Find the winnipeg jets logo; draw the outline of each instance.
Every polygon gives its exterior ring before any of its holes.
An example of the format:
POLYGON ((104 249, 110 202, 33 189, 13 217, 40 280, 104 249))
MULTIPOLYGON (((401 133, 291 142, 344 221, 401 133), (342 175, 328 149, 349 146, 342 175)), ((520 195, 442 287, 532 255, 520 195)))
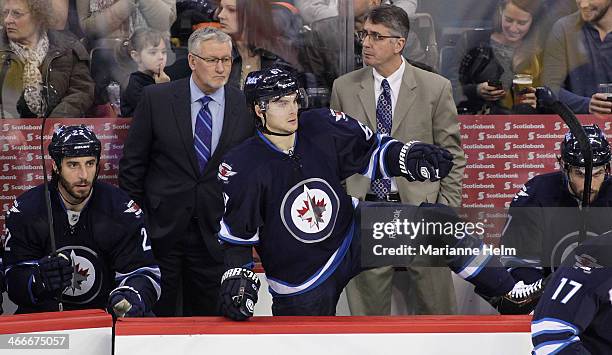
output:
POLYGON ((64 255, 69 256, 74 270, 72 276, 70 286, 65 289, 63 298, 66 303, 75 304, 82 304, 89 303, 99 295, 102 287, 102 280, 104 279, 103 270, 96 252, 91 249, 81 245, 76 245, 61 247, 57 252, 62 252, 64 255))
POLYGON ((228 164, 224 162, 220 164, 219 169, 218 175, 218 179, 222 181, 228 181, 228 178, 237 174, 237 172, 233 171, 232 172, 232 167, 228 164))
POLYGON ((305 243, 315 243, 328 238, 331 234, 337 218, 340 201, 336 193, 325 180, 318 178, 312 178, 303 181, 292 187, 285 195, 282 202, 280 212, 283 223, 292 236, 298 240, 305 243))
POLYGON ((64 294, 71 296, 78 296, 88 292, 92 288, 95 278, 95 269, 92 263, 87 258, 77 255, 73 249, 70 254, 70 258, 72 261, 74 269, 70 287, 64 291, 64 294))
POLYGON ((123 212, 126 213, 134 213, 136 217, 140 217, 141 213, 142 215, 142 210, 138 204, 135 201, 131 200, 130 200, 127 205, 127 209, 123 212))
POLYGON ((304 185, 304 193, 306 194, 306 198, 303 202, 303 207, 297 211, 299 216, 302 220, 309 223, 310 228, 320 229, 321 225, 324 224, 323 213, 325 212, 326 208, 325 209, 326 204, 325 197, 318 201, 316 198, 307 187, 308 186, 304 185))

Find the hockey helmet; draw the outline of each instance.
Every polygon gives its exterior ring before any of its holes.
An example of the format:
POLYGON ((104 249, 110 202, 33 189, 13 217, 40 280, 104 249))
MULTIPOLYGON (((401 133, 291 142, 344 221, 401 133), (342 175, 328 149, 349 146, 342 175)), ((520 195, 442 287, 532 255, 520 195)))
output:
POLYGON ((51 142, 48 147, 49 154, 59 168, 64 157, 74 157, 95 156, 99 161, 101 150, 101 144, 92 130, 88 129, 84 124, 76 126, 60 126, 54 133, 51 142))
POLYGON ((272 67, 267 69, 250 72, 245 80, 244 91, 248 107, 252 109, 255 104, 259 105, 261 109, 265 112, 269 101, 278 99, 282 97, 293 93, 297 93, 300 107, 306 107, 305 103, 306 97, 303 90, 300 87, 297 77, 290 71, 284 68, 278 67, 272 67))
MULTIPOLYGON (((591 145, 593 156, 593 167, 596 167, 609 164, 611 159, 611 153, 610 146, 604 134, 596 124, 591 125, 584 125, 583 127, 591 145)), ((579 143, 575 136, 571 132, 567 132, 561 146, 561 157, 566 165, 581 167, 585 166, 584 158, 580 149, 579 143)))

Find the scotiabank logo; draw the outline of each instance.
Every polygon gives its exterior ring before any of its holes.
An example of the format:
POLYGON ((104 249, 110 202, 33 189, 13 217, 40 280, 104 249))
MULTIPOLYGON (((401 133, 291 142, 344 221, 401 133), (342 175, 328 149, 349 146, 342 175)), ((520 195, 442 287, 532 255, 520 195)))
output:
POLYGON ((479 152, 478 155, 478 160, 482 160, 485 159, 485 153, 481 152, 479 152))
POLYGON ((3 187, 2 191, 5 192, 9 191, 9 190, 11 186, 10 184, 6 183, 2 185, 4 186, 3 187))
POLYGON ((108 131, 111 130, 111 123, 104 123, 104 131, 108 131))
POLYGON ((511 122, 505 122, 504 129, 506 131, 510 130, 511 128, 511 122))
POLYGON ((511 162, 505 162, 504 166, 504 170, 506 171, 511 169, 511 162))
POLYGON ((561 142, 555 142, 555 148, 553 148, 557 151, 561 149, 560 148, 561 142))
POLYGON ((605 130, 607 131, 611 129, 611 122, 605 122, 604 129, 605 130))
POLYGON ((10 129, 10 124, 3 124, 3 128, 2 131, 5 132, 9 131, 10 129))
POLYGON ((528 135, 528 140, 530 140, 530 141, 535 139, 535 132, 529 132, 528 135))
POLYGON ((485 139, 485 133, 483 132, 479 132, 478 137, 478 141, 481 141, 485 139))
POLYGON ((33 181, 34 179, 34 174, 32 173, 28 173, 26 177, 26 181, 29 182, 33 181))
POLYGON ((478 180, 480 181, 484 179, 485 177, 485 173, 481 171, 481 172, 478 173, 478 180))
POLYGON ((3 163, 2 172, 8 172, 10 168, 10 164, 5 163, 4 165, 3 163))
POLYGON ((481 200, 483 200, 485 197, 485 193, 483 192, 478 192, 478 198, 476 199, 481 200))
POLYGON ((34 140, 34 136, 33 133, 28 133, 26 136, 26 140, 29 142, 33 141, 34 140))
POLYGON ((3 144, 2 147, 2 151, 4 152, 9 151, 9 149, 10 145, 8 144, 3 144))
POLYGON ((535 157, 535 153, 531 151, 529 153, 528 151, 527 157, 528 155, 528 160, 533 160, 535 157))
POLYGON ((104 166, 104 171, 109 171, 111 168, 112 167, 110 163, 105 163, 104 166))
POLYGON ((504 145, 504 150, 507 151, 511 149, 511 144, 510 142, 506 142, 504 145))
POLYGON ((104 146, 104 151, 109 151, 111 148, 111 143, 105 143, 104 146))
POLYGON ((32 153, 28 153, 26 158, 26 162, 27 161, 29 162, 34 160, 34 154, 32 153))
POLYGON ((504 190, 510 190, 512 186, 511 182, 505 182, 504 185, 504 190))
POLYGON ((537 173, 532 171, 531 170, 528 174, 528 179, 531 179, 537 175, 537 173))

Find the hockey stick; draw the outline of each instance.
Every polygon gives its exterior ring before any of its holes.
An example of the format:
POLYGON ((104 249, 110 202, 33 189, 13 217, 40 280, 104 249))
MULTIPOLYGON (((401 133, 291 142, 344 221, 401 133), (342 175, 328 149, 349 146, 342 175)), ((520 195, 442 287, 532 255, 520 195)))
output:
POLYGON ((578 141, 585 164, 585 172, 584 187, 582 197, 580 213, 581 221, 581 226, 579 230, 579 242, 586 240, 586 218, 589 209, 591 189, 593 157, 592 148, 590 142, 582 125, 575 115, 564 103, 560 102, 548 87, 537 87, 536 92, 538 107, 542 107, 549 108, 563 119, 570 131, 578 141))

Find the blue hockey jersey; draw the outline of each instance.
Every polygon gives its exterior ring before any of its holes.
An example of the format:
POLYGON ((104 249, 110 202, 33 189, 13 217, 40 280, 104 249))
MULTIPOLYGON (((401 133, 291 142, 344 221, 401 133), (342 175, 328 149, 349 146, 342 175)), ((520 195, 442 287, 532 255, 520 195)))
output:
POLYGON ((226 155, 219 169, 219 178, 223 183, 223 195, 225 203, 225 212, 221 222, 219 237, 222 242, 238 245, 254 245, 261 258, 272 293, 286 295, 304 292, 315 287, 332 274, 350 246, 355 230, 360 226, 354 226, 354 208, 356 201, 346 194, 341 182, 357 172, 371 178, 381 177, 400 176, 399 153, 404 144, 389 137, 376 135, 366 126, 342 113, 327 109, 305 111, 301 115, 293 149, 288 152, 281 151, 260 133, 244 142, 226 155))
POLYGON ((581 354, 612 354, 612 231, 599 236, 591 238, 576 248, 574 253, 570 255, 553 275, 535 311, 532 326, 532 337, 535 355, 552 354, 581 354))
MULTIPOLYGON (((568 191, 567 180, 562 172, 555 172, 537 176, 528 181, 516 195, 511 203, 507 222, 502 235, 501 244, 509 248, 516 248, 517 256, 502 258, 505 265, 511 269, 515 278, 531 283, 551 273, 573 249, 579 243, 579 232, 582 222, 579 211, 580 201, 568 191)), ((612 219, 608 218, 612 210, 612 190, 610 186, 612 180, 606 179, 603 183, 596 199, 591 203, 586 221, 587 236, 596 236, 612 229, 612 219)))
MULTIPOLYGON (((69 257, 74 265, 72 284, 62 295, 64 309, 106 308, 110 291, 119 286, 128 285, 138 290, 149 311, 160 295, 160 271, 154 260, 144 221, 143 211, 122 190, 98 180, 93 186, 93 190, 88 202, 73 225, 68 221, 68 215, 55 184, 50 184, 50 192, 57 251, 69 257)), ((4 258, 9 296, 18 306, 18 313, 23 313, 58 310, 56 300, 36 300, 28 286, 38 260, 51 253, 46 206, 44 196, 44 186, 40 185, 19 196, 7 213, 6 224, 6 244, 4 258)))

